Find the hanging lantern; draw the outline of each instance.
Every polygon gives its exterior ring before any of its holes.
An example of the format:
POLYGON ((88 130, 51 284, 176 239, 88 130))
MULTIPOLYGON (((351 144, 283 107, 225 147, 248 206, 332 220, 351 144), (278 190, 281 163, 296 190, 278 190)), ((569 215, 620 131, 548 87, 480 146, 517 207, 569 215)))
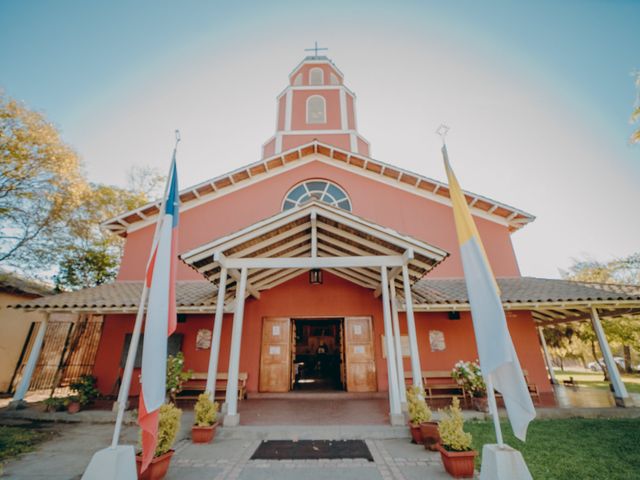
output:
POLYGON ((323 284, 322 270, 320 269, 311 269, 309 272, 309 283, 313 285, 323 284))

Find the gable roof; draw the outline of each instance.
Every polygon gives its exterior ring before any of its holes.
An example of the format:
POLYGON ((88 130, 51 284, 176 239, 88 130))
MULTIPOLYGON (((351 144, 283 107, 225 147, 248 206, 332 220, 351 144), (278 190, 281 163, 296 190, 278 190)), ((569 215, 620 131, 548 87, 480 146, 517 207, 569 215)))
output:
MULTIPOLYGON (((181 209, 186 210, 221 196, 294 167, 306 160, 320 160, 348 170, 395 186, 446 205, 451 205, 448 184, 385 163, 362 155, 346 151, 314 140, 309 143, 268 158, 253 163, 180 191, 181 209)), ((471 192, 463 191, 473 214, 506 225, 510 231, 515 231, 536 219, 533 215, 511 206, 471 192)), ((134 210, 121 214, 102 223, 102 227, 119 235, 126 236, 127 232, 136 230, 150 224, 159 211, 161 200, 156 200, 134 210)))
POLYGON ((257 292, 272 288, 314 267, 308 265, 314 260, 321 260, 328 257, 369 259, 370 263, 359 265, 334 265, 325 267, 329 272, 366 288, 377 289, 381 282, 380 268, 375 266, 375 259, 391 256, 408 256, 406 263, 412 284, 420 279, 446 258, 449 254, 444 250, 386 227, 382 227, 342 209, 314 200, 301 206, 286 210, 238 231, 214 240, 179 255, 182 261, 211 281, 217 282, 224 262, 220 257, 228 259, 245 259, 249 262, 256 262, 247 279, 257 292), (280 263, 300 262, 300 266, 282 265, 263 268, 256 264, 263 259, 284 260, 280 263))

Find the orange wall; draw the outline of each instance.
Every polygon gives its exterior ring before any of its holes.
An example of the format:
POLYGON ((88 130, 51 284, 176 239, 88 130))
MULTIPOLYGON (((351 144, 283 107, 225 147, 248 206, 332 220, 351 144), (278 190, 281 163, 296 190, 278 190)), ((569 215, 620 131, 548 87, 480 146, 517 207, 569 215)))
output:
MULTIPOLYGON (((186 211, 181 212, 179 228, 179 251, 183 252, 245 227, 280 212, 283 198, 293 185, 310 178, 326 178, 340 185, 349 195, 352 201, 353 213, 373 222, 415 237, 450 252, 451 256, 428 275, 435 277, 463 277, 451 207, 436 202, 322 162, 314 161, 259 182, 186 211)), ((494 273, 498 276, 520 276, 509 233, 506 227, 485 219, 475 218, 494 273)), ((127 237, 118 280, 139 280, 143 278, 154 227, 150 226, 131 233, 127 237)), ((203 279, 200 275, 185 265, 179 264, 178 279, 203 279)))
MULTIPOLYGON (((372 292, 325 272, 323 285, 309 285, 307 274, 302 275, 271 290, 263 292, 260 301, 251 298, 246 301, 239 370, 249 372, 248 387, 249 392, 257 392, 262 331, 262 318, 279 316, 290 317, 319 317, 371 316, 373 320, 377 381, 379 391, 386 391, 388 387, 386 361, 382 356, 382 336, 384 327, 380 300, 373 297, 372 292)), ((477 356, 471 320, 468 313, 464 313, 459 321, 448 320, 446 313, 416 313, 416 325, 423 370, 449 370, 457 360, 475 360, 477 356), (431 352, 429 344, 429 330, 441 330, 445 335, 446 350, 442 352, 431 352)), ((106 321, 94 369, 100 391, 105 394, 110 393, 118 375, 118 366, 125 335, 132 331, 134 315, 108 315, 106 321)), ((509 314, 508 323, 522 366, 529 372, 530 380, 536 383, 542 391, 551 391, 531 315, 526 312, 509 314)), ((213 315, 188 315, 186 323, 179 323, 177 332, 184 334, 182 350, 185 355, 185 368, 206 373, 210 350, 195 350, 196 333, 201 328, 212 329, 213 315)), ((220 371, 227 371, 228 365, 232 315, 226 315, 223 322, 221 349, 219 364, 220 371)), ((137 370, 133 375, 132 395, 138 395, 139 389, 137 370)), ((401 312, 400 317, 401 333, 406 336, 406 319, 401 312)), ((410 360, 405 358, 405 370, 410 371, 410 360)))

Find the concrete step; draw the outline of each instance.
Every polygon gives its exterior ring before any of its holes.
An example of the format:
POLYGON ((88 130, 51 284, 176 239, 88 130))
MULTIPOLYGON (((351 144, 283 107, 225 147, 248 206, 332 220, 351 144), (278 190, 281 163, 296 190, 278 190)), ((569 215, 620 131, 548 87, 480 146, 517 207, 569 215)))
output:
POLYGON ((383 399, 387 398, 387 392, 358 393, 339 391, 291 391, 293 392, 275 393, 264 393, 256 392, 248 394, 248 399, 254 400, 259 399, 271 399, 294 400, 310 399, 311 400, 333 400, 337 401, 344 400, 356 400, 383 399))
POLYGON ((320 425, 316 426, 302 425, 270 425, 266 426, 254 425, 240 425, 233 427, 219 427, 217 431, 216 436, 222 439, 271 440, 323 440, 372 439, 376 440, 383 439, 410 438, 408 426, 372 425, 320 425))

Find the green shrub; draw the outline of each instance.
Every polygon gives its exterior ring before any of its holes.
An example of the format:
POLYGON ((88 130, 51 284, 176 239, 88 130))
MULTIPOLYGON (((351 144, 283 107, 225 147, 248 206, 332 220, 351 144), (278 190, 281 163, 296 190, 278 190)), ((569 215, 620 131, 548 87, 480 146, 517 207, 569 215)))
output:
POLYGON ((51 397, 44 400, 45 405, 49 411, 61 411, 65 409, 66 405, 66 398, 58 397, 51 397))
POLYGON ((212 402, 210 392, 205 392, 200 394, 194 408, 195 418, 195 425, 201 427, 213 425, 215 423, 219 406, 217 402, 212 402))
POLYGON ((414 386, 407 390, 407 397, 409 418, 411 423, 416 424, 424 423, 430 421, 432 417, 432 413, 425 400, 423 391, 419 386, 414 386))
POLYGON ((82 375, 79 379, 72 383, 70 385, 71 390, 77 394, 73 396, 77 398, 81 405, 84 406, 95 400, 99 396, 99 392, 96 387, 96 377, 89 375, 82 375))
POLYGON ((181 410, 172 404, 163 404, 160 408, 159 412, 158 433, 157 445, 155 450, 154 457, 160 456, 169 451, 172 447, 179 431, 182 412, 181 410))
POLYGON ((443 416, 438 425, 441 443, 446 450, 453 451, 468 451, 472 449, 472 434, 463 431, 464 421, 458 398, 454 397, 451 405, 447 410, 439 410, 443 416))
POLYGON ((177 394, 181 392, 182 388, 182 384, 190 378, 192 373, 191 371, 184 371, 184 356, 182 352, 178 352, 176 356, 169 355, 167 359, 166 374, 166 389, 167 397, 175 404, 177 394))

